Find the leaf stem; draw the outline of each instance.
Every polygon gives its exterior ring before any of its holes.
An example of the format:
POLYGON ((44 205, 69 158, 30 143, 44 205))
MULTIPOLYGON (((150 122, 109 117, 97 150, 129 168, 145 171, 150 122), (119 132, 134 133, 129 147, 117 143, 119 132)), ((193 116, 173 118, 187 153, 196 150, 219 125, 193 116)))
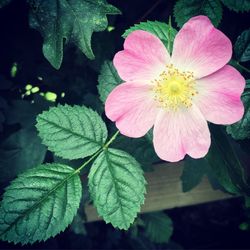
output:
POLYGON ((236 62, 237 66, 243 70, 249 73, 250 73, 250 69, 247 68, 242 65, 237 61, 236 62))
POLYGON ((82 165, 74 171, 74 174, 79 173, 80 173, 81 170, 87 165, 95 158, 104 150, 108 148, 108 147, 116 138, 119 133, 119 129, 110 139, 105 145, 94 154, 85 162, 82 164, 84 165, 82 165))
POLYGON ((117 131, 116 132, 110 139, 103 147, 105 149, 115 140, 119 133, 119 130, 117 131))

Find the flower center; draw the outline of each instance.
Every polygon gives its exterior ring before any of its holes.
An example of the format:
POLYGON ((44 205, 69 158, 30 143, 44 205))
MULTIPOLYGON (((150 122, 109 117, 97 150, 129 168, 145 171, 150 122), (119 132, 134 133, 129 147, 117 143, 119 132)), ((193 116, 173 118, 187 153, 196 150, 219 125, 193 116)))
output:
POLYGON ((166 109, 175 110, 175 111, 179 108, 183 107, 188 108, 192 106, 192 100, 194 96, 198 94, 197 90, 195 88, 195 80, 192 72, 187 71, 185 72, 180 72, 178 69, 174 68, 172 64, 166 66, 167 69, 160 74, 159 78, 153 81, 154 85, 153 90, 154 94, 154 98, 158 103, 162 107, 166 109))

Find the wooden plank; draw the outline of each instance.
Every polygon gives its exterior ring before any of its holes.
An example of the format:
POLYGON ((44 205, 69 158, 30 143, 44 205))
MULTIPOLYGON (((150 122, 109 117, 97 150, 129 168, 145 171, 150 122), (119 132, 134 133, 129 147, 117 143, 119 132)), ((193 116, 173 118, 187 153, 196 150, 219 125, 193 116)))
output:
MULTIPOLYGON (((148 183, 147 187, 147 191, 145 203, 142 207, 141 212, 149 212, 186 206, 219 200, 228 198, 233 197, 219 190, 213 190, 207 178, 204 178, 199 185, 189 192, 183 193, 182 191, 180 178, 182 171, 183 167, 183 163, 179 163, 177 164, 159 164, 154 166, 154 171, 152 172, 145 173, 145 177, 148 183)), ((85 208, 86 215, 89 222, 94 221, 101 220, 97 213, 95 208, 88 204, 85 208)))

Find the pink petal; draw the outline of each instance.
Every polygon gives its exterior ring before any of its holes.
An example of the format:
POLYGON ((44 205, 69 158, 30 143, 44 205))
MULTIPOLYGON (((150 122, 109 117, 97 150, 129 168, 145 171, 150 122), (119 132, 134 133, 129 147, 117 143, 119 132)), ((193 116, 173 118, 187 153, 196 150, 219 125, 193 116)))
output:
POLYGON ((117 70, 120 77, 125 81, 140 81, 145 83, 155 79, 164 69, 164 68, 170 60, 170 57, 167 50, 159 38, 146 31, 138 30, 129 34, 125 41, 124 46, 124 50, 117 53, 113 59, 114 65, 117 70))
POLYGON ((107 117, 111 120, 115 122, 117 127, 123 135, 136 138, 145 135, 152 126, 155 120, 157 109, 155 105, 155 102, 152 96, 149 85, 133 83, 123 83, 115 88, 110 94, 107 99, 105 105, 105 112, 107 117))
POLYGON ((238 71, 231 66, 227 65, 218 71, 206 77, 197 80, 197 88, 199 93, 195 101, 197 105, 200 109, 204 116, 207 120, 216 124, 231 124, 239 121, 242 117, 244 113, 244 107, 240 98, 245 86, 245 80, 238 71))
POLYGON ((207 154, 211 142, 210 138, 210 134, 207 123, 203 116, 197 107, 194 104, 191 108, 175 112, 162 111, 158 114, 154 128, 153 135, 153 141, 155 150, 158 156, 162 159, 167 161, 174 162, 182 160, 186 154, 187 154, 194 158, 199 158, 203 157, 207 154))
POLYGON ((216 71, 224 66, 230 59, 232 55, 232 45, 229 39, 220 31, 213 26, 209 19, 205 16, 197 16, 190 19, 182 28, 178 33, 175 38, 174 42, 172 58, 173 64, 179 69, 186 71, 192 71, 196 78, 204 77, 216 71))

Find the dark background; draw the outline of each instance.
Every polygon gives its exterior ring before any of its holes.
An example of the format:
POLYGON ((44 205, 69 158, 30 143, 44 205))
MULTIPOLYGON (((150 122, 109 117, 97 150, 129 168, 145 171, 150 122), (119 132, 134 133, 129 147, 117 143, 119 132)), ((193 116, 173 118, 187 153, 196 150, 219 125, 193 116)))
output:
MULTIPOLYGON (((105 32, 93 35, 93 46, 97 59, 92 62, 88 61, 82 53, 72 46, 66 46, 62 67, 58 72, 47 62, 42 53, 42 39, 40 33, 29 28, 28 18, 29 8, 25 1, 17 0, 0 10, 0 74, 13 82, 13 91, 4 93, 7 100, 20 98, 20 92, 28 82, 38 86, 43 91, 52 91, 58 94, 65 91, 66 97, 59 102, 75 103, 86 103, 90 106, 95 105, 97 93, 96 84, 100 66, 104 59, 112 59, 115 52, 121 49, 123 41, 121 36, 126 29, 136 23, 147 20, 167 21, 172 12, 175 1, 138 0, 134 1, 113 0, 108 2, 118 7, 124 15, 109 18, 111 25, 115 26, 115 30, 111 33, 105 32), (18 66, 18 72, 16 78, 11 78, 10 69, 15 61, 18 66), (92 94, 91 98, 86 97, 86 88, 92 94), (42 76, 43 80, 38 80, 37 76, 42 76)), ((69 229, 47 242, 26 246, 16 245, 0 242, 0 247, 11 249, 17 248, 30 249, 68 249, 72 248, 93 249, 176 249, 231 249, 250 249, 250 231, 239 229, 239 225, 248 220, 247 211, 243 210, 243 198, 234 198, 234 199, 189 207, 178 208, 167 211, 168 215, 172 218, 174 225, 174 232, 171 243, 163 245, 152 244, 146 239, 132 239, 129 232, 118 231, 103 222, 99 222, 86 224, 87 236, 76 235, 69 229)), ((223 7, 223 18, 219 28, 230 38, 233 43, 241 32, 249 27, 250 14, 232 12, 223 7)), ((0 141, 5 138, 16 128, 5 128, 5 133, 0 134, 0 141)), ((172 26, 176 27, 174 21, 172 26)))

